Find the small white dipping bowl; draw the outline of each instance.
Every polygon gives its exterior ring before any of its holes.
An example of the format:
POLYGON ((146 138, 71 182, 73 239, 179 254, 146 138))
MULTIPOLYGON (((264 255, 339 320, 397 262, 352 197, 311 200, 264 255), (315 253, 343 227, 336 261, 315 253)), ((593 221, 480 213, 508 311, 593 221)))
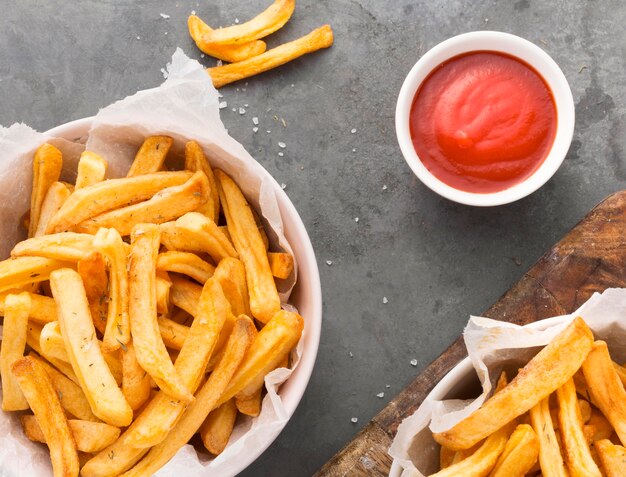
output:
POLYGON ((561 165, 568 151, 574 131, 575 113, 573 97, 568 83, 562 71, 553 59, 539 47, 527 40, 511 34, 491 31, 476 31, 455 36, 435 46, 420 58, 406 77, 399 94, 396 110, 396 133, 404 158, 417 177, 430 189, 449 200, 468 205, 479 206, 494 206, 514 202, 532 193, 548 181, 561 165), (438 66, 447 60, 456 56, 475 51, 491 51, 504 53, 517 58, 532 66, 543 78, 551 90, 555 101, 557 116, 557 128, 554 142, 545 160, 535 172, 523 181, 504 190, 491 193, 476 193, 459 190, 446 184, 436 177, 424 166, 414 148, 410 132, 409 117, 414 98, 424 79, 438 66))

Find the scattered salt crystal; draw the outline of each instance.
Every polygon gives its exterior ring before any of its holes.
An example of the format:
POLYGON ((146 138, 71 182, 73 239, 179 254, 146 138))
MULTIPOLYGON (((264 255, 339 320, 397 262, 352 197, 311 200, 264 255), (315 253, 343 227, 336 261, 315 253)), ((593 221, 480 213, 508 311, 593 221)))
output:
POLYGON ((386 388, 390 388, 390 385, 388 384, 385 385, 386 388))
POLYGON ((358 422, 358 418, 356 417, 352 417, 351 420, 352 423, 356 423, 358 422))
POLYGON ((357 132, 356 128, 352 128, 350 132, 353 134, 355 134, 357 132))
POLYGON ((140 36, 137 36, 136 39, 139 40, 140 40, 140 36))
POLYGON ((254 117, 253 116, 252 121, 254 125, 258 125, 259 124, 259 120, 258 117, 254 117))
POLYGON ((281 150, 279 153, 278 151, 278 156, 283 157, 284 155, 284 154, 281 150))
POLYGON ((219 98, 223 98, 224 97, 222 93, 218 91, 218 96, 219 98))
POLYGON ((164 35, 167 35, 169 33, 166 31, 165 30, 164 35))
POLYGON ((353 148, 352 151, 354 153, 356 153, 356 148, 353 148))
POLYGON ((375 395, 379 398, 384 398, 385 393, 383 392, 381 392, 375 395))
POLYGON ((235 18, 235 24, 239 24, 239 19, 237 18, 235 18))
POLYGON ((202 52, 200 56, 202 57, 200 58, 205 58, 206 55, 203 53, 202 52))
POLYGON ((226 101, 224 101, 219 103, 219 109, 223 109, 227 107, 228 105, 226 101))
POLYGON ((166 70, 163 68, 160 69, 160 70, 164 78, 167 78, 168 74, 166 70))
POLYGON ((246 112, 246 110, 242 107, 239 108, 239 113, 240 115, 244 115, 246 112))
POLYGON ((326 263, 329 267, 330 266, 333 264, 333 261, 329 260, 327 260, 326 263))
POLYGON ((257 127, 253 127, 253 129, 252 129, 254 133, 257 133, 259 128, 257 127))
POLYGON ((223 64, 222 60, 218 59, 216 63, 216 66, 222 66, 223 64))
POLYGON ((384 190, 382 191, 387 190, 388 186, 387 188, 387 185, 383 185, 382 190, 384 190))
POLYGON ((293 88, 295 86, 292 82, 291 87, 293 88))
POLYGON ((196 15, 196 11, 194 10, 192 10, 191 13, 192 15, 196 15))
POLYGON ((278 142, 278 146, 281 148, 286 148, 286 144, 283 142, 278 142))
POLYGON ((388 298, 385 296, 382 301, 383 301, 383 304, 387 304, 388 302, 388 298))
POLYGON ((349 355, 352 359, 353 357, 354 356, 352 352, 349 352, 349 355))
POLYGON ((281 183, 281 189, 285 190, 287 186, 285 183, 281 183))
POLYGON ((160 13, 160 16, 164 19, 169 19, 170 17, 170 15, 164 13, 160 13))
POLYGON ((359 217, 355 217, 354 220, 354 221, 358 223, 359 221, 359 217))
POLYGON ((269 130, 267 130, 266 133, 269 134, 272 132, 269 130))
POLYGON ((240 89, 238 88, 236 88, 236 90, 238 93, 240 89))
POLYGON ((411 365, 415 367, 418 363, 417 359, 411 359, 410 362, 411 365))
MULTIPOLYGON (((246 108, 250 106, 246 103, 245 105, 244 103, 244 107, 246 107, 246 108)), ((242 90, 245 91, 245 89, 242 90)))

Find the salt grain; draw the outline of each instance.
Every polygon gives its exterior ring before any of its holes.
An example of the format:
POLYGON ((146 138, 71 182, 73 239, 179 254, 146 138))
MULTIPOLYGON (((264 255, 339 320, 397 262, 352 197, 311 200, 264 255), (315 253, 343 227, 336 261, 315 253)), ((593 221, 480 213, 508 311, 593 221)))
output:
POLYGON ((415 367, 418 363, 417 359, 411 359, 410 362, 411 365, 415 367))
POLYGON ((387 297, 383 297, 383 304, 387 304, 388 303, 388 299, 387 297))
POLYGON ((222 66, 223 64, 222 60, 218 59, 216 63, 216 66, 222 66))
POLYGON ((353 148, 352 151, 354 153, 356 153, 356 148, 353 148))
POLYGON ((287 186, 285 183, 281 183, 281 189, 285 190, 287 186))
POLYGON ((383 185, 382 189, 383 191, 387 190, 388 186, 387 188, 387 185, 383 185))
POLYGON ((170 17, 170 15, 164 13, 160 13, 160 16, 164 19, 169 19, 170 17))
POLYGON ((139 40, 140 40, 140 36, 137 36, 136 39, 139 40))
POLYGON ((232 111, 235 112, 238 110, 236 108, 232 108, 232 111))
POLYGON ((358 418, 356 417, 352 417, 351 420, 352 423, 356 423, 358 422, 358 418))
POLYGON ((284 155, 285 154, 281 151, 282 152, 278 152, 278 156, 283 157, 284 155))
POLYGON ((355 217, 354 220, 354 221, 358 223, 359 221, 359 217, 355 217))
POLYGON ((351 133, 354 134, 357 132, 356 128, 352 128, 354 129, 351 129, 351 133))
POLYGON ((239 108, 239 113, 240 115, 244 115, 246 113, 246 109, 245 109, 242 107, 239 108))
POLYGON ((349 352, 350 359, 351 358, 355 357, 354 356, 352 352, 349 352))
POLYGON ((200 56, 202 57, 200 58, 205 58, 206 55, 203 53, 202 52, 200 56))
POLYGON ((225 109, 228 105, 226 101, 224 101, 219 103, 219 109, 225 109))
POLYGON ((278 142, 278 145, 279 147, 284 149, 285 147, 286 149, 286 144, 283 142, 278 142))
POLYGON ((266 133, 269 134, 272 132, 269 130, 267 130, 266 133))
POLYGON ((237 18, 235 18, 235 24, 239 24, 239 19, 237 18))
POLYGON ((169 33, 166 31, 165 30, 164 35, 167 35, 169 33))
POLYGON ((253 129, 252 129, 254 133, 257 133, 258 131, 258 127, 253 127, 253 129))
POLYGON ((330 266, 333 264, 333 261, 329 260, 327 260, 326 263, 329 267, 330 266))
POLYGON ((386 388, 390 388, 390 385, 388 384, 385 385, 386 388))
POLYGON ((376 395, 379 398, 384 398, 385 394, 384 392, 381 392, 376 395))
POLYGON ((253 116, 252 121, 254 125, 258 125, 259 124, 259 120, 258 117, 254 117, 253 116))
POLYGON ((196 11, 194 10, 192 10, 191 13, 192 15, 196 15, 196 11))

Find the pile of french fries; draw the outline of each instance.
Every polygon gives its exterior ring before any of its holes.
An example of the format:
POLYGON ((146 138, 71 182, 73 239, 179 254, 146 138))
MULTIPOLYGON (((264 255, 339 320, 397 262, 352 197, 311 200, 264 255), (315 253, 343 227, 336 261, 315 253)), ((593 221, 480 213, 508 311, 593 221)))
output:
POLYGON ((230 63, 231 64, 214 67, 207 70, 216 88, 270 70, 311 52, 330 47, 333 43, 333 32, 329 25, 325 25, 300 38, 266 51, 267 44, 261 39, 275 32, 284 26, 291 17, 295 9, 295 0, 276 0, 266 10, 247 22, 223 28, 213 29, 197 16, 191 15, 187 21, 190 35, 200 50, 211 56, 230 63))
POLYGON ((465 476, 513 477, 532 476, 556 477, 579 476, 626 476, 626 369, 612 360, 605 342, 595 341, 592 332, 581 318, 576 318, 571 324, 522 368, 511 382, 507 383, 506 373, 502 373, 492 396, 476 411, 447 431, 433 434, 434 440, 440 444, 440 471, 433 475, 438 477, 465 476))
POLYGON ((57 148, 46 143, 36 151, 33 164, 33 187, 29 214, 23 219, 30 238, 15 245, 10 259, 0 262, 0 314, 4 317, 0 355, 3 411, 21 411, 21 422, 28 439, 48 444, 55 476, 151 476, 198 432, 208 452, 218 456, 226 447, 238 414, 256 416, 260 414, 265 375, 278 367, 288 367, 290 353, 301 337, 304 321, 298 314, 282 310, 275 279, 285 279, 294 273, 291 254, 268 252, 268 240, 258 217, 235 182, 225 172, 212 168, 200 145, 192 140, 185 145, 185 171, 169 171, 164 164, 173 141, 165 135, 146 138, 125 178, 106 180, 107 160, 88 150, 81 155, 74 185, 60 181, 63 156, 57 148))

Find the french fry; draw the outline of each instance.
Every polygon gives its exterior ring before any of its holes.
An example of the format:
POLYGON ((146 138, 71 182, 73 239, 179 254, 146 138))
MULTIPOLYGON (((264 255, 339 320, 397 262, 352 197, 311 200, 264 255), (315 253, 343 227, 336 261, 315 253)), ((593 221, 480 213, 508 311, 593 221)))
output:
POLYGON ((189 327, 178 323, 164 316, 158 316, 158 324, 161 336, 165 345, 170 349, 179 350, 181 349, 189 333, 189 327))
MULTIPOLYGON (((82 420, 70 419, 68 421, 69 428, 76 444, 77 451, 92 453, 98 452, 111 444, 119 437, 120 429, 107 424, 82 420)), ((20 418, 25 435, 32 441, 46 443, 46 439, 38 422, 35 416, 31 415, 22 415, 20 418)))
POLYGON ((440 446, 440 450, 439 469, 441 470, 445 469, 453 464, 456 451, 450 449, 444 446, 440 446))
POLYGON ((150 396, 151 387, 150 384, 150 377, 138 363, 132 341, 126 345, 126 350, 122 350, 122 369, 123 373, 122 384, 122 392, 133 411, 140 409, 146 403, 150 396))
POLYGON ((194 253, 174 251, 168 251, 159 254, 157 261, 157 270, 160 271, 180 273, 186 275, 203 284, 214 274, 215 270, 214 266, 203 260, 194 253))
POLYGON ((216 183, 213 172, 207 159, 200 145, 195 141, 188 141, 185 146, 185 169, 193 172, 200 171, 204 172, 208 180, 210 188, 210 193, 207 202, 201 206, 197 211, 204 214, 214 222, 218 223, 220 209, 219 196, 216 183))
POLYGON ((201 294, 202 288, 201 286, 194 283, 181 277, 171 276, 172 286, 170 293, 170 301, 176 306, 195 317, 198 315, 198 305, 201 294))
POLYGON ((622 444, 626 443, 626 393, 611 360, 606 343, 602 341, 596 341, 583 364, 583 372, 593 400, 614 428, 622 444))
MULTIPOLYGON (((265 246, 266 251, 269 250, 269 240, 265 231, 262 224, 261 225, 260 220, 257 213, 253 210, 252 211, 254 216, 257 223, 257 229, 258 229, 265 246)), ((228 227, 224 225, 225 226, 219 226, 220 231, 221 230, 232 244, 232 239, 228 231, 228 227)))
POLYGON ((108 301, 109 279, 106 270, 106 261, 103 255, 99 252, 95 250, 86 257, 80 260, 77 265, 77 270, 83 282, 88 300, 93 323, 96 329, 103 335, 105 335, 108 310, 108 301))
POLYGON ((608 439, 613 435, 614 431, 612 426, 605 416, 599 412, 594 409, 588 422, 588 426, 592 428, 593 432, 591 439, 592 442, 595 442, 599 440, 608 439))
POLYGON ((107 423, 116 426, 127 426, 131 421, 133 416, 132 411, 119 388, 104 358, 97 340, 82 281, 78 273, 70 269, 61 269, 52 273, 50 277, 51 288, 57 305, 59 322, 70 362, 75 373, 95 415, 107 423))
POLYGON ((170 316, 172 321, 181 325, 190 326, 190 325, 194 318, 191 314, 180 308, 176 307, 170 316))
POLYGON ((122 236, 128 236, 134 226, 144 223, 151 223, 158 224, 174 220, 195 209, 206 202, 209 192, 209 186, 205 175, 201 172, 197 172, 185 184, 164 189, 156 194, 149 200, 104 213, 76 225, 75 229, 79 232, 95 234, 101 228, 115 227, 122 236))
POLYGON ((234 315, 238 316, 242 314, 250 316, 250 307, 245 267, 240 260, 229 257, 220 261, 215 271, 214 276, 219 282, 231 306, 234 315))
POLYGON ((220 455, 227 445, 231 435, 236 420, 238 407, 235 404, 233 398, 219 407, 211 411, 200 428, 199 433, 205 447, 212 455, 220 455))
POLYGON ((158 253, 160 236, 158 226, 151 224, 139 224, 132 229, 131 240, 132 249, 129 263, 130 267, 129 278, 129 312, 132 336, 137 360, 142 368, 154 379, 159 387, 169 395, 186 403, 191 402, 194 398, 182 381, 170 359, 160 334, 157 322, 156 287, 156 264, 158 253))
POLYGON ((277 67, 304 55, 321 49, 330 47, 333 43, 333 32, 328 24, 318 28, 307 35, 269 50, 259 55, 240 62, 206 69, 212 80, 215 88, 219 88, 227 84, 253 76, 277 67))
POLYGON ((613 364, 616 371, 620 380, 621 381, 623 386, 626 386, 626 369, 618 364, 614 362, 613 364))
POLYGON ((80 157, 77 169, 77 177, 75 185, 75 191, 103 181, 105 178, 107 167, 108 166, 107 161, 100 156, 90 151, 84 151, 80 157))
POLYGON ((494 468, 489 475, 491 477, 523 477, 531 470, 537 461, 539 453, 539 442, 536 434, 530 425, 526 424, 519 424, 507 442, 502 453, 499 457, 494 468))
POLYGON ((295 0, 276 0, 267 9, 252 19, 244 23, 205 32, 203 39, 206 43, 213 45, 236 45, 253 41, 267 36, 283 27, 291 17, 295 8, 295 0))
POLYGON ((129 171, 126 177, 133 177, 141 175, 149 174, 158 172, 161 168, 170 149, 173 143, 172 138, 167 136, 152 136, 145 139, 142 145, 136 155, 129 171))
MULTIPOLYGON (((236 409, 243 414, 254 417, 258 416, 260 414, 262 401, 262 394, 263 388, 261 387, 251 396, 247 398, 243 399, 235 398, 236 409)), ((210 449, 207 448, 210 452, 210 449)))
POLYGON ((34 156, 33 163, 33 181, 30 205, 30 218, 28 236, 33 237, 38 227, 41 212, 41 208, 46 195, 51 185, 59 180, 63 161, 61 152, 55 147, 50 144, 46 143, 37 149, 34 156))
POLYGON ((130 341, 129 292, 127 255, 124 242, 116 229, 100 229, 93 240, 94 248, 103 255, 106 259, 109 270, 109 293, 107 303, 107 317, 103 341, 103 351, 110 352, 117 350, 130 341))
POLYGON ((601 477, 600 471, 593 460, 583 432, 583 421, 577 398, 576 391, 573 379, 570 379, 561 387, 557 389, 556 393, 559 410, 558 416, 562 447, 564 451, 565 459, 570 476, 575 477, 593 476, 601 477))
POLYGON ((39 237, 45 235, 47 227, 52 219, 71 195, 70 189, 64 184, 60 182, 53 182, 49 187, 41 206, 39 221, 34 236, 39 237))
MULTIPOLYGON (((32 293, 29 293, 31 304, 29 318, 37 323, 42 324, 56 320, 56 305, 52 298, 32 293)), ((7 292, 0 293, 0 316, 4 316, 6 305, 6 297, 12 293, 23 293, 18 290, 11 290, 7 292)))
POLYGON ((76 446, 57 394, 53 387, 47 374, 38 361, 30 357, 21 357, 12 366, 12 370, 34 414, 49 447, 53 470, 55 477, 61 477, 78 476, 79 470, 79 465, 76 446))
POLYGON ((178 171, 174 172, 159 172, 131 178, 111 179, 75 191, 63 205, 47 226, 46 233, 54 233, 63 232, 80 223, 111 210, 132 205, 149 199, 162 190, 183 184, 189 180, 193 173, 186 171, 178 171))
POLYGON ((293 258, 290 254, 282 252, 268 252, 268 258, 271 270, 274 277, 281 279, 287 279, 293 271, 294 263, 293 258))
POLYGON ((157 306, 157 313, 167 315, 170 311, 170 299, 169 297, 172 284, 167 272, 157 270, 155 282, 156 286, 157 306))
POLYGON ((93 235, 73 233, 74 232, 64 232, 62 233, 34 237, 18 243, 11 252, 11 257, 37 256, 69 262, 76 262, 84 258, 93 251, 93 235))
MULTIPOLYGON (((125 477, 140 477, 152 474, 171 459, 182 446, 186 444, 199 428, 211 411, 218 406, 217 402, 228 382, 232 380, 234 374, 241 364, 251 344, 254 325, 248 317, 240 316, 237 320, 232 333, 226 345, 226 351, 223 358, 215 370, 197 392, 195 401, 188 406, 177 425, 170 431, 164 441, 150 449, 147 456, 134 467, 125 473, 125 477)), ((91 468, 86 466, 83 470, 83 477, 93 477, 101 474, 91 474, 91 468)), ((93 460, 98 459, 101 466, 107 467, 107 458, 99 455, 93 460)))
POLYGON ((266 48, 266 43, 260 40, 257 40, 247 43, 235 45, 228 45, 220 46, 207 43, 204 39, 205 35, 213 30, 197 16, 191 15, 188 19, 188 27, 190 35, 200 50, 209 55, 227 62, 236 62, 241 61, 265 52, 266 48))
POLYGON ((28 327, 26 341, 28 346, 50 363, 64 375, 76 384, 80 385, 80 381, 74 372, 71 365, 67 361, 60 360, 43 352, 40 345, 40 339, 42 328, 40 324, 29 322, 28 327))
POLYGON ((624 447, 614 444, 606 439, 595 442, 595 447, 601 462, 602 467, 605 472, 607 477, 623 477, 626 473, 626 450, 624 447))
POLYGON ((433 434, 435 439, 439 444, 458 450, 469 448, 515 418, 523 414, 561 386, 573 376, 587 356, 593 343, 593 335, 585 323, 581 318, 576 318, 570 325, 545 347, 526 365, 503 391, 492 396, 479 409, 447 431, 433 434))
POLYGON ((0 348, 0 373, 2 384, 2 410, 7 411, 25 410, 29 408, 26 398, 22 392, 16 378, 11 371, 12 364, 18 359, 23 357, 26 344, 29 311, 31 306, 29 293, 25 292, 18 295, 7 295, 5 302, 5 312, 2 333, 2 344, 0 348))
POLYGON ((264 245, 249 204, 234 181, 222 171, 216 169, 215 174, 217 179, 221 202, 226 218, 230 234, 241 260, 245 266, 247 279, 251 313, 257 319, 263 323, 267 323, 280 309, 280 301, 264 245))
POLYGON ((547 397, 530 409, 530 414, 532 426, 539 440, 539 458, 542 472, 545 477, 569 477, 563 461, 556 434, 552 425, 549 408, 549 397, 547 397))
POLYGON ((587 401, 583 399, 578 399, 578 403, 580 410, 583 423, 587 423, 591 417, 592 413, 592 409, 591 406, 588 401, 587 401))
POLYGON ((48 280, 51 272, 59 268, 72 267, 72 263, 58 260, 40 257, 21 257, 17 258, 0 261, 0 292, 21 288, 34 283, 38 283, 48 280))

